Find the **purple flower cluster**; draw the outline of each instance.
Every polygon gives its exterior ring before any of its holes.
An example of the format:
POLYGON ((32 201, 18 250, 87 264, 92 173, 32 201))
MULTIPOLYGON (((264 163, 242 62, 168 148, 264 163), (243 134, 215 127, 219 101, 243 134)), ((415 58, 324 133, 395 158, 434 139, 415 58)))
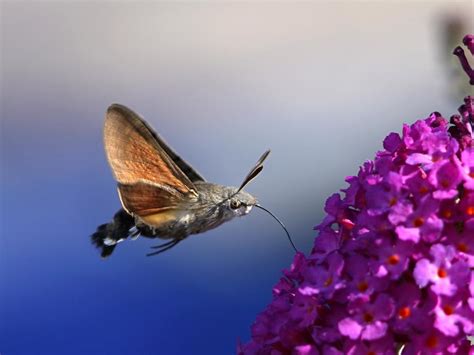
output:
POLYGON ((474 354, 467 337, 474 334, 474 137, 472 130, 474 115, 474 97, 468 96, 459 110, 460 114, 451 116, 450 123, 437 112, 427 118, 403 127, 403 134, 390 133, 383 142, 384 150, 377 153, 375 159, 364 164, 357 175, 346 178, 347 188, 329 197, 325 204, 326 217, 315 229, 319 231, 309 257, 297 252, 291 267, 283 272, 283 276, 273 290, 273 300, 257 318, 252 327, 252 338, 250 342, 239 346, 238 352, 242 354, 329 354, 395 354, 402 349, 402 354, 442 354, 447 353, 474 354))

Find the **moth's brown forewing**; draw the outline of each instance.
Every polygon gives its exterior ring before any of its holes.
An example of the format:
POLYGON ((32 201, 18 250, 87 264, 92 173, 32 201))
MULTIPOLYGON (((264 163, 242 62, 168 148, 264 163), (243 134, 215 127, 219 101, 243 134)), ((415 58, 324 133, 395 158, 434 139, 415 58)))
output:
POLYGON ((104 143, 107 157, 118 184, 119 194, 124 209, 129 213, 137 216, 144 220, 150 220, 152 225, 159 225, 181 214, 181 209, 197 196, 197 191, 193 183, 171 159, 157 140, 157 136, 143 120, 132 111, 120 105, 113 105, 107 110, 104 129, 104 143))
POLYGON ((158 143, 140 117, 124 107, 117 105, 112 105, 107 111, 104 128, 104 144, 108 160, 112 168, 115 177, 118 182, 124 184, 131 184, 142 181, 148 181, 160 185, 166 185, 183 193, 187 193, 192 190, 196 190, 193 184, 183 172, 177 167, 158 143))

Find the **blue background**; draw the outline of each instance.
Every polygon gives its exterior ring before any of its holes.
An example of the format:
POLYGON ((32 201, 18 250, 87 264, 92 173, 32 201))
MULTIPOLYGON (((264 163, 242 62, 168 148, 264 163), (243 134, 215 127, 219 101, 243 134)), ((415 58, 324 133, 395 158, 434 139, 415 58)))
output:
POLYGON ((260 210, 207 233, 194 236, 171 251, 153 259, 145 257, 152 240, 125 241, 108 260, 101 260, 88 238, 98 225, 107 222, 119 207, 115 186, 103 152, 102 127, 105 109, 112 101, 125 104, 140 112, 175 149, 210 181, 237 186, 264 149, 273 148, 262 175, 247 188, 285 222, 299 248, 308 254, 315 234, 311 228, 322 220, 324 200, 344 185, 344 176, 356 173, 362 161, 372 158, 386 134, 433 111, 453 113, 462 98, 456 63, 441 54, 449 52, 438 39, 443 30, 443 16, 452 16, 472 28, 472 2, 444 2, 395 4, 369 3, 206 3, 14 2, 1 2, 1 191, 0 288, 0 354, 232 354, 238 339, 249 340, 251 323, 271 299, 271 289, 294 256, 282 229, 260 210))

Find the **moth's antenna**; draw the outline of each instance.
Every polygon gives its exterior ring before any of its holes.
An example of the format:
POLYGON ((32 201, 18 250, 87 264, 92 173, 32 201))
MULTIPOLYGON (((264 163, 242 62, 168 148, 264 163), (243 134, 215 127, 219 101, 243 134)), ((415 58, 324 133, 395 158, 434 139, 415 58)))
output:
POLYGON ((239 188, 236 193, 240 191, 252 180, 263 170, 263 163, 270 153, 270 150, 267 150, 259 159, 255 165, 250 171, 244 180, 239 188))
POLYGON ((257 207, 265 211, 273 217, 281 226, 285 231, 290 242, 295 252, 299 252, 298 251, 293 242, 288 231, 282 222, 270 211, 262 206, 258 204, 256 204, 255 207, 257 207))

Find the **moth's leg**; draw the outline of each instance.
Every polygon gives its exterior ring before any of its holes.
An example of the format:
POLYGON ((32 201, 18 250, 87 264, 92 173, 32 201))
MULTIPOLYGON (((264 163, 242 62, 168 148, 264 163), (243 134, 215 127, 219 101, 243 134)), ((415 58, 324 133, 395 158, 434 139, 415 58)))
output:
POLYGON ((156 230, 153 228, 143 224, 138 224, 136 226, 140 234, 140 236, 148 238, 155 239, 157 236, 156 230))
POLYGON ((129 237, 132 239, 130 240, 135 240, 140 236, 140 232, 136 226, 133 226, 129 231, 129 237))
POLYGON ((175 242, 175 239, 173 239, 165 243, 159 245, 151 246, 152 249, 159 249, 167 246, 175 242))
POLYGON ((147 256, 151 256, 159 254, 172 248, 178 244, 182 239, 175 239, 168 243, 163 244, 161 249, 151 253, 147 254, 147 256), (166 244, 168 245, 165 245, 166 244))

